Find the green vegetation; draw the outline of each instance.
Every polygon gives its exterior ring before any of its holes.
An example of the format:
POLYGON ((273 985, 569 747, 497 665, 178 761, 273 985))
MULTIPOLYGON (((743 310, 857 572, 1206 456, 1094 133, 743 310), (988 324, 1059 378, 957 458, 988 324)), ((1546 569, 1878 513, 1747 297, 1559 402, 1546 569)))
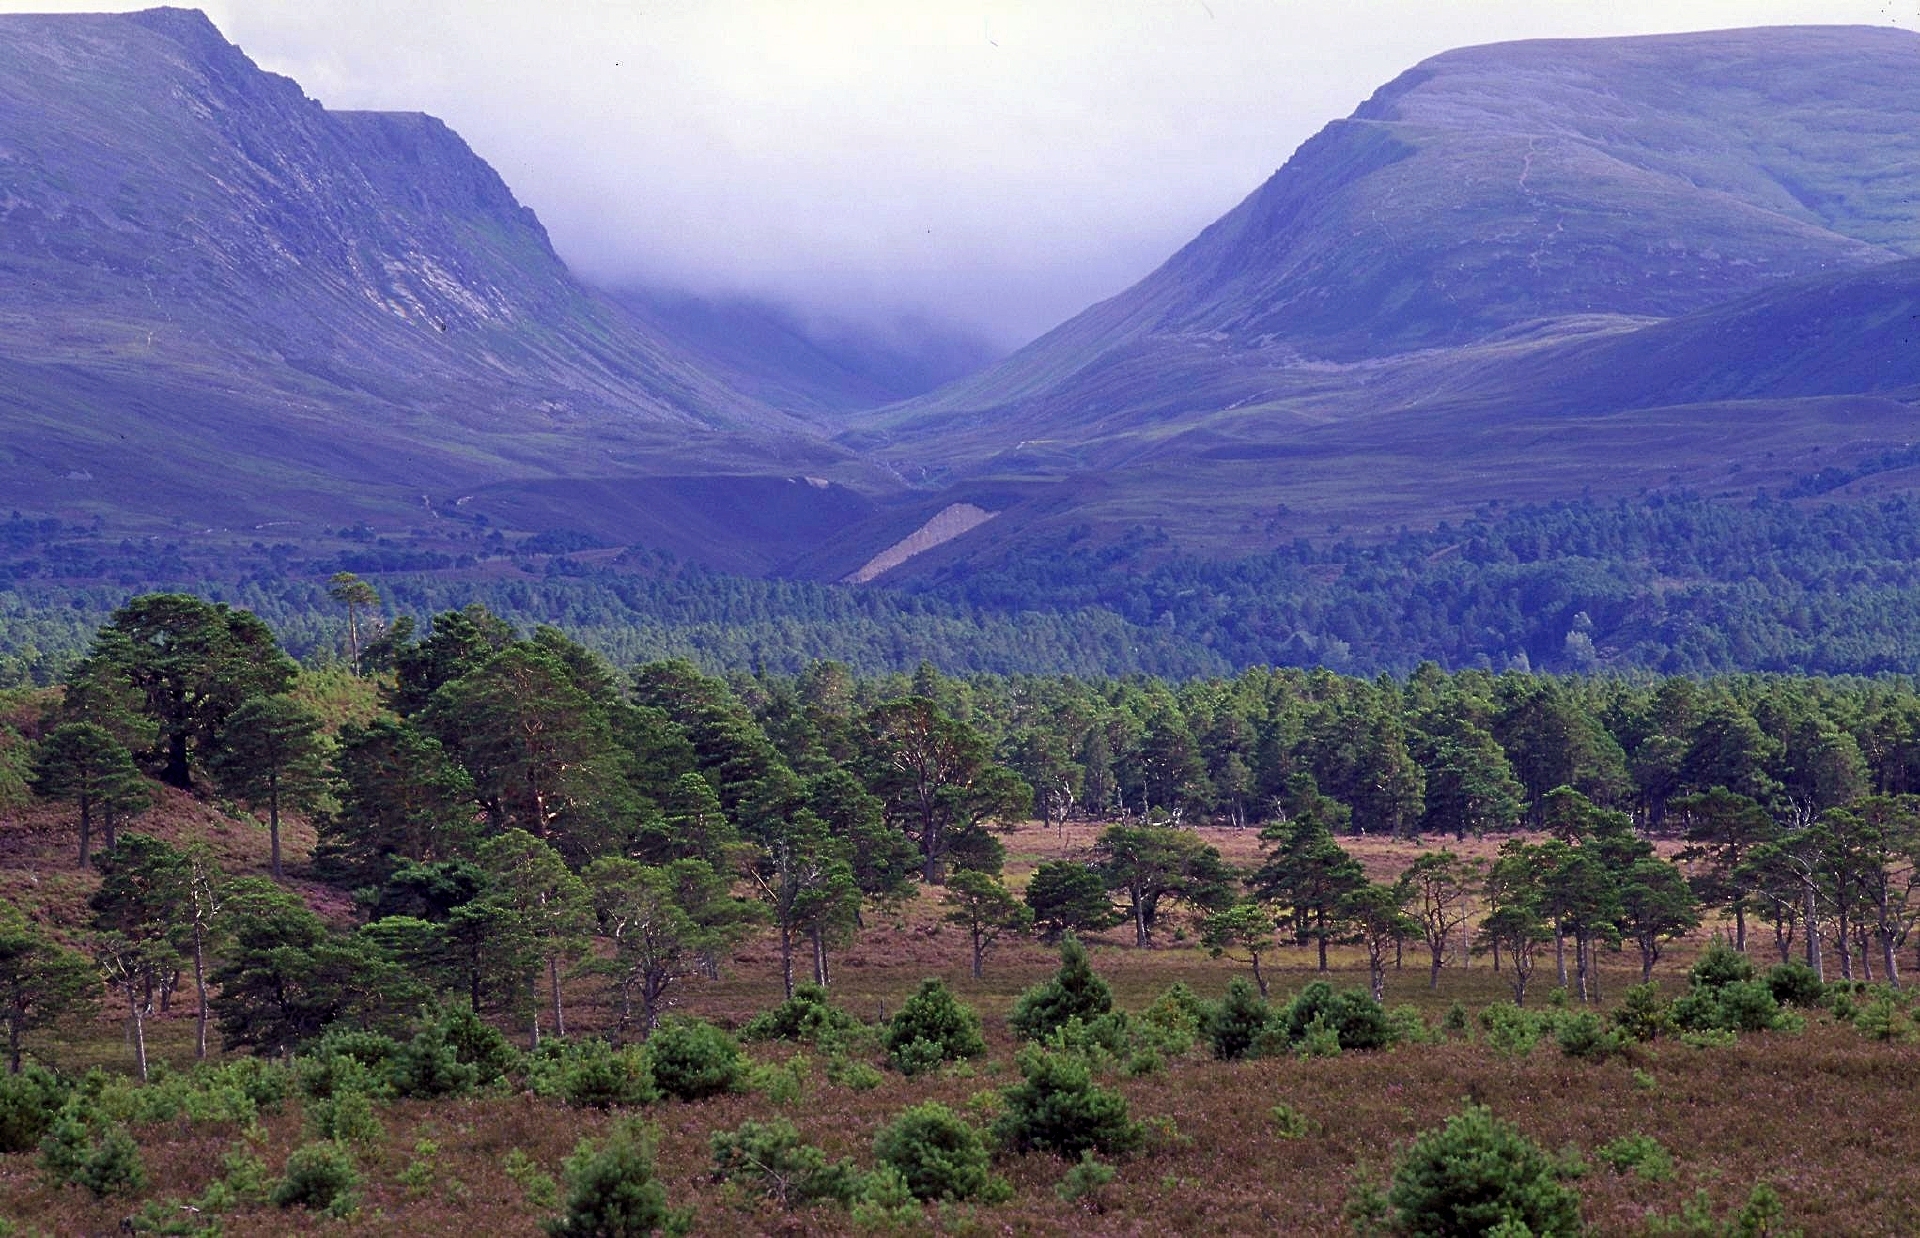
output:
MULTIPOLYGON (((1913 504, 1901 498, 1839 504, 1667 496, 1632 502, 1564 502, 1545 507, 1489 508, 1467 521, 1372 540, 1303 538, 1258 557, 1171 560, 1162 539, 1143 531, 1109 542, 1070 538, 1025 548, 1020 555, 883 589, 732 578, 652 552, 630 551, 614 562, 518 553, 503 543, 494 556, 517 580, 463 579, 469 568, 377 574, 383 611, 355 615, 369 667, 393 656, 384 626, 478 602, 519 625, 554 624, 623 667, 672 656, 718 671, 753 665, 792 675, 826 658, 868 675, 910 670, 926 659, 953 673, 1204 676, 1261 664, 1324 666, 1351 673, 1407 672, 1428 659, 1446 667, 1572 671, 1887 673, 1920 668, 1920 649, 1905 619, 1920 588, 1913 504)), ((259 614, 300 658, 349 657, 348 621, 324 585, 338 559, 305 557, 290 546, 277 556, 203 563, 179 575, 67 559, 56 569, 36 550, 11 565, 15 603, 0 613, 0 684, 56 681, 132 585, 178 585, 259 614)), ((88 544, 87 530, 60 527, 52 544, 88 544)), ((1448 742, 1475 743, 1471 730, 1448 742)))
MULTIPOLYGON (((1839 1076, 1735 1070, 1725 1079, 1685 1063, 1845 1058, 1845 1079, 1877 1079, 1920 1030, 1900 966, 1920 911, 1920 702, 1901 681, 1568 679, 1423 667, 1402 681, 1280 669, 1188 683, 915 675, 861 681, 839 666, 721 680, 666 662, 623 676, 552 628, 525 635, 476 607, 393 642, 370 709, 312 708, 324 778, 280 823, 285 855, 274 879, 272 825, 217 797, 248 701, 320 699, 308 672, 272 698, 248 697, 185 744, 188 791, 164 785, 175 752, 111 651, 123 630, 111 622, 69 685, 0 720, 29 751, 87 709, 149 739, 124 746, 147 806, 75 871, 75 813, 50 792, 6 836, 46 874, 0 912, 0 993, 20 1066, 0 1090, 0 1177, 26 1188, 34 1223, 114 1208, 162 1218, 176 1189, 208 1215, 488 1208, 559 1226, 716 1224, 709 1208, 834 1216, 831 1225, 914 1225, 925 1200, 988 1211, 1015 1197, 1053 1218, 1198 1205, 1164 1174, 1219 1174, 1250 1146, 1405 1140, 1467 1094, 1485 1102, 1439 1131, 1486 1148, 1484 1181, 1443 1181, 1439 1133, 1410 1143, 1393 1184, 1359 1191, 1356 1210, 1414 1233, 1433 1209, 1492 1210, 1536 1230, 1564 1221, 1565 1191, 1617 1221, 1634 1189, 1681 1213, 1704 1183, 1715 1216, 1740 1209, 1715 1141, 1687 1123, 1769 1121, 1778 1106, 1879 1103, 1839 1076), (1551 1120, 1547 1176, 1510 1126, 1543 1079, 1580 1117, 1551 1120), (1070 787, 1064 815, 1020 821, 1037 787, 1070 787), (682 1198, 674 1184, 702 1174, 729 1184, 715 1203, 682 1198), (1057 954, 1035 939, 1034 902, 1053 910, 1057 954), (661 1116, 657 1139, 629 1127, 642 1109, 661 1116), (1618 1171, 1573 1179, 1583 1157, 1618 1171), (1060 899, 1026 898, 1044 873, 1060 899), (1420 832, 1444 819, 1448 846, 1420 832)), ((197 631, 203 608, 146 601, 127 615, 171 614, 197 631)), ((1316 1209, 1323 1230, 1338 1202, 1289 1177, 1316 1209)), ((1820 1211, 1827 1197, 1802 1186, 1790 1206, 1820 1211)))

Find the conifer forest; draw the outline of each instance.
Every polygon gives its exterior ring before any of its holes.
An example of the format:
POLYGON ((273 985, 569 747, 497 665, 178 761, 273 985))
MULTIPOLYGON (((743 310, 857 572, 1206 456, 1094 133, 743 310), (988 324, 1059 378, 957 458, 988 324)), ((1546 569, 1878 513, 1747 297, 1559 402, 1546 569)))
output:
POLYGON ((1900 678, 1566 676, 1421 665, 1401 678, 1270 667, 1214 678, 854 673, 840 663, 719 676, 673 659, 620 668, 552 626, 521 630, 479 605, 391 623, 373 584, 341 573, 336 648, 301 665, 254 614, 187 594, 141 594, 111 613, 56 685, 10 689, 3 703, 0 970, 8 1065, 0 1084, 0 1174, 13 1232, 220 1233, 490 1227, 533 1233, 946 1231, 1296 1228, 1312 1232, 1903 1232, 1912 1221, 1908 1091, 1920 1025, 1908 976, 1920 963, 1920 690, 1900 678))

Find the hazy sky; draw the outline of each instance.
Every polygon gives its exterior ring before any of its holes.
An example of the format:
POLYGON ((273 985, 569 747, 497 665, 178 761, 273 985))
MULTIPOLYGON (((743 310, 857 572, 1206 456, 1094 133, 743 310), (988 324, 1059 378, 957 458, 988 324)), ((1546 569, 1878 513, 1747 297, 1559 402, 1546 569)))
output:
MULTIPOLYGON (((1136 280, 1258 185, 1299 143, 1416 61, 1454 46, 1518 38, 1609 35, 1806 22, 1920 25, 1920 0, 1029 0, 206 0, 207 14, 262 67, 292 76, 327 107, 427 110, 452 124, 542 218, 562 255, 588 278, 747 292, 874 317, 919 311, 1019 342, 1136 280)), ((106 0, 0 0, 0 12, 145 7, 106 0)))

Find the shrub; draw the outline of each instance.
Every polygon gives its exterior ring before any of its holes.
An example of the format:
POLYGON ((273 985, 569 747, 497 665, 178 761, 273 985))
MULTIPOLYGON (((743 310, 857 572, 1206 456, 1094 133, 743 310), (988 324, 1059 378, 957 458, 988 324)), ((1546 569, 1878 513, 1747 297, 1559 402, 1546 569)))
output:
POLYGON ((1279 1016, 1290 1041, 1297 1043, 1305 1038, 1310 1025, 1318 1018, 1336 1032, 1340 1046, 1343 1050, 1367 1050, 1387 1047, 1393 1043, 1393 1030, 1384 1008, 1367 991, 1356 988, 1338 991, 1325 981, 1314 981, 1302 988, 1279 1016))
POLYGON ((345 1092, 381 1095, 389 1093, 391 1088, 387 1078, 387 1062, 385 1056, 372 1064, 352 1052, 316 1052, 295 1057, 293 1064, 294 1081, 301 1094, 310 1099, 327 1099, 345 1092))
POLYGON ((862 1024, 854 1015, 830 1004, 826 988, 812 983, 796 986, 793 996, 774 1008, 757 1016, 742 1029, 741 1038, 748 1041, 797 1040, 819 1043, 838 1043, 862 1029, 862 1024))
POLYGON ((335 1026, 310 1046, 305 1056, 324 1059, 342 1057, 351 1058, 371 1068, 382 1068, 398 1053, 400 1046, 392 1037, 380 1032, 335 1026))
POLYGON ((1440 1030, 1445 1038, 1470 1036, 1471 1025, 1469 1012, 1463 1002, 1457 999, 1449 1007, 1442 1020, 1440 1030))
POLYGON ((383 1141, 385 1129, 368 1096, 364 1092, 342 1090, 331 1096, 310 1102, 305 1111, 306 1124, 310 1134, 320 1140, 358 1143, 371 1146, 383 1141))
POLYGON ((428 1099, 468 1094, 478 1086, 481 1072, 474 1064, 461 1061, 458 1047, 449 1037, 443 1024, 434 1022, 426 1025, 406 1044, 399 1047, 389 1063, 388 1076, 395 1093, 402 1097, 428 1099))
POLYGON ((521 1148, 515 1147, 508 1151, 501 1161, 503 1171, 522 1191, 529 1205, 542 1211, 558 1206, 558 1187, 551 1175, 542 1170, 535 1160, 521 1148))
POLYGON ((636 1047, 615 1048, 603 1040, 582 1041, 559 1067, 555 1076, 554 1091, 571 1107, 605 1109, 643 1105, 657 1101, 660 1095, 648 1053, 636 1047))
POLYGON ((1671 1155, 1658 1140, 1644 1134, 1634 1133, 1619 1137, 1595 1149, 1594 1156, 1619 1174, 1632 1173, 1647 1181, 1670 1181, 1676 1174, 1671 1155))
POLYGON ((1135 1020, 1145 1040, 1157 1051, 1173 1056, 1185 1054, 1199 1038, 1206 1024, 1208 1013, 1207 1004, 1183 982, 1176 981, 1158 996, 1135 1020))
POLYGON ((889 1061, 904 1074, 911 1075, 933 1069, 946 1061, 975 1057, 985 1052, 986 1046, 977 1014, 958 1000, 940 979, 927 979, 889 1022, 886 1039, 889 1061))
POLYGON ((1439 1127, 1420 1134, 1399 1158, 1386 1199, 1401 1230, 1414 1235, 1529 1233, 1539 1238, 1580 1233, 1578 1195, 1561 1183, 1552 1160, 1541 1148, 1483 1106, 1470 1105, 1439 1127))
POLYGON ((1090 1023, 1112 1009, 1111 988, 1093 971, 1085 948, 1072 933, 1067 933, 1060 942, 1060 965, 1054 976, 1024 992, 1017 1000, 1008 1018, 1013 1031, 1024 1040, 1041 1040, 1074 1018, 1090 1023))
POLYGON ((904 1230, 923 1219, 923 1209, 899 1171, 890 1165, 882 1164, 863 1179, 860 1196, 852 1207, 851 1218, 856 1228, 904 1230))
POLYGON ((1005 1187, 991 1175, 989 1151, 977 1130, 941 1103, 929 1101, 906 1110, 879 1132, 874 1145, 880 1161, 898 1172, 915 1198, 926 1200, 963 1200, 1004 1194, 1005 1187))
POLYGON ((663 1022, 649 1038, 646 1048, 654 1085, 665 1095, 691 1102, 736 1089, 744 1079, 745 1065, 737 1043, 725 1032, 706 1020, 676 1016, 663 1022))
POLYGON ((1675 1026, 1690 1032, 1727 1032, 1732 1033, 1784 1029, 1790 1025, 1764 980, 1749 979, 1728 981, 1716 986, 1697 985, 1673 1004, 1672 1016, 1675 1026))
POLYGON ((1418 1007, 1408 1004, 1402 1004, 1386 1012, 1390 1044, 1406 1044, 1440 1043, 1447 1039, 1443 1031, 1429 1029, 1418 1007))
MULTIPOLYGON (((1308 1024, 1293 1049, 1296 1056, 1303 1059, 1334 1057, 1340 1055, 1341 1047, 1338 1030, 1323 1014, 1318 1014, 1308 1024)), ((1257 1053, 1260 1047, 1256 1044, 1257 1053)))
POLYGON ((350 1156, 340 1145, 329 1142, 303 1144, 288 1156, 283 1177, 272 1191, 271 1202, 284 1209, 298 1206, 335 1215, 344 1215, 352 1210, 353 1188, 357 1185, 358 1175, 350 1156))
POLYGON ((1112 1154, 1128 1152, 1141 1144, 1145 1131, 1128 1117, 1126 1100, 1119 1093, 1093 1085, 1089 1068, 1083 1061, 1037 1050, 1027 1050, 1019 1058, 1024 1080, 1003 1090, 1005 1110, 993 1126, 995 1136, 1003 1146, 1015 1152, 1040 1151, 1073 1157, 1095 1150, 1112 1154))
POLYGON ((1306 1137, 1312 1130, 1312 1121, 1294 1107, 1283 1102, 1272 1107, 1269 1111, 1276 1135, 1283 1139, 1297 1139, 1306 1137))
POLYGON ((1480 1012, 1478 1019, 1486 1036, 1487 1043, 1500 1052, 1521 1056, 1529 1054, 1552 1021, 1549 1016, 1529 1011, 1510 1002, 1502 1001, 1491 1004, 1480 1012))
POLYGON ((714 1131, 709 1141, 714 1163, 713 1180, 746 1185, 778 1202, 783 1209, 826 1199, 849 1205, 860 1194, 864 1179, 849 1159, 830 1163, 820 1149, 804 1141, 792 1123, 780 1118, 769 1122, 746 1121, 733 1131, 714 1131))
POLYGON ((29 1065, 16 1075, 0 1074, 0 1155, 31 1151, 38 1147, 71 1091, 71 1084, 57 1075, 40 1067, 29 1065))
POLYGON ((1624 993, 1620 1004, 1611 1014, 1613 1025, 1621 1034, 1635 1041, 1652 1041, 1673 1027, 1670 1004, 1661 997, 1657 984, 1646 983, 1629 987, 1624 993))
POLYGON ((1855 1013, 1852 1021, 1857 1030, 1877 1041, 1891 1042, 1911 1039, 1911 1031, 1903 1025, 1903 1010, 1892 994, 1883 994, 1864 1004, 1855 1013))
POLYGON ((222 1176, 211 1181, 197 1204, 201 1211, 215 1214, 234 1210, 242 1206, 266 1201, 270 1196, 273 1183, 270 1179, 266 1164, 245 1145, 222 1154, 222 1176))
POLYGON ((1114 1168, 1095 1159, 1089 1150, 1063 1177, 1055 1189, 1057 1197, 1067 1203, 1082 1203, 1096 1213, 1103 1210, 1099 1197, 1099 1192, 1117 1176, 1114 1168))
POLYGON ((1735 1031, 1758 1031, 1784 1029, 1788 1023, 1764 980, 1750 979, 1727 984, 1718 991, 1722 1026, 1735 1031))
POLYGON ((1075 1016, 1040 1040, 1044 1048, 1054 1052, 1074 1054, 1092 1060, 1120 1060, 1126 1056, 1135 1039, 1133 1022, 1124 1012, 1114 1011, 1086 1022, 1075 1016))
POLYGON ((1274 1019, 1273 1013, 1252 984, 1242 977, 1235 977, 1229 982, 1224 998, 1207 1012, 1205 1033, 1214 1058, 1225 1061, 1238 1060, 1252 1054, 1261 1035, 1274 1019))
POLYGON ((435 1020, 454 1049, 459 1062, 476 1070, 476 1086, 488 1087, 521 1067, 522 1055, 498 1029, 487 1023, 468 1006, 456 1005, 444 1008, 435 1020))
POLYGON ((607 1238, 660 1233, 684 1233, 692 1224, 688 1215, 668 1209, 665 1188, 655 1177, 651 1137, 645 1130, 622 1124, 599 1148, 584 1139, 564 1164, 568 1193, 563 1214, 545 1224, 547 1232, 560 1238, 607 1238))
POLYGON ((1723 938, 1716 936, 1689 971, 1690 984, 1697 988, 1717 989, 1729 984, 1755 980, 1756 970, 1750 959, 1733 949, 1723 938))
POLYGON ((1786 962, 1773 967, 1766 973, 1765 982, 1773 997, 1779 1005, 1807 1008, 1818 1006, 1822 1000, 1825 988, 1814 969, 1801 962, 1786 962))
POLYGON ((1581 1011, 1561 1016, 1556 1022, 1554 1032, 1556 1041, 1565 1057, 1592 1060, 1601 1060, 1623 1052, 1625 1047, 1621 1035, 1617 1032, 1608 1030, 1600 1016, 1590 1011, 1581 1011))
POLYGON ((109 1121, 101 1111, 78 1094, 70 1096, 50 1122, 40 1144, 41 1164, 56 1183, 82 1186, 99 1199, 118 1192, 136 1192, 147 1183, 137 1145, 121 1124, 109 1121))
POLYGON ((835 1054, 827 1059, 824 1070, 828 1082, 857 1091, 867 1091, 879 1086, 884 1078, 879 1070, 866 1062, 835 1054))

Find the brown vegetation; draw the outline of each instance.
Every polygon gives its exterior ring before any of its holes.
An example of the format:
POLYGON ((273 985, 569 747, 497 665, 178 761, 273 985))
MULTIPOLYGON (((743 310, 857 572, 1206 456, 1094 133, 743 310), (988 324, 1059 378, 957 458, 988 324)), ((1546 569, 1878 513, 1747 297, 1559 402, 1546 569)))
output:
MULTIPOLYGON (((1216 1064, 1199 1052, 1147 1077, 1108 1079, 1155 1132, 1146 1151, 1120 1162, 1118 1177, 1088 1201, 1064 1202, 1052 1190, 1068 1166, 1041 1155, 1001 1163, 1017 1194, 1007 1205, 930 1208, 926 1218, 942 1232, 1105 1233, 1338 1232, 1356 1166, 1388 1167, 1396 1147, 1475 1099, 1552 1149, 1584 1150, 1632 1132, 1654 1136, 1675 1155, 1677 1178, 1656 1183, 1596 1166, 1576 1184, 1597 1233, 1643 1233, 1654 1213, 1672 1217, 1700 1190, 1727 1216, 1763 1178, 1780 1190, 1789 1222, 1811 1233, 1908 1233, 1920 1226, 1919 1113, 1909 1099, 1920 1078, 1920 1052, 1905 1044, 1882 1044, 1816 1013, 1805 1035, 1751 1034, 1729 1047, 1699 1050, 1665 1040, 1597 1065, 1564 1057, 1548 1041, 1521 1059, 1473 1042, 1402 1046, 1389 1052, 1216 1064), (1308 1120, 1307 1136, 1288 1139, 1270 1114, 1284 1103, 1308 1120)), ((934 1098, 982 1120, 997 1090, 1014 1080, 1013 1041, 1002 1018, 1018 992, 1052 970, 1053 953, 1033 942, 1008 943, 992 955, 984 981, 970 979, 965 934, 941 923, 937 898, 925 896, 894 914, 878 914, 839 957, 834 999, 868 1021, 894 1009, 924 975, 940 975, 986 1016, 990 1055, 971 1066, 908 1079, 890 1071, 868 1092, 829 1084, 821 1055, 807 1050, 800 1096, 783 1104, 761 1091, 646 1110, 659 1129, 659 1168, 676 1206, 694 1205, 698 1232, 836 1233, 853 1228, 848 1212, 829 1204, 785 1215, 770 1205, 728 1199, 708 1182, 707 1134, 751 1118, 787 1117, 829 1154, 871 1164, 873 1134, 907 1105, 934 1098)), ((327 1224, 343 1234, 531 1233, 545 1214, 503 1164, 515 1148, 552 1176, 578 1139, 602 1134, 611 1119, 526 1095, 382 1106, 385 1140, 361 1153, 361 1208, 352 1219, 327 1224)), ((155 1198, 192 1199, 219 1173, 223 1152, 250 1147, 274 1173, 303 1138, 298 1101, 248 1135, 233 1127, 168 1123, 136 1128, 155 1198)), ((1215 997, 1237 969, 1168 933, 1164 949, 1136 950, 1125 927, 1093 939, 1095 964, 1124 1008, 1138 1009, 1176 979, 1215 997)), ((6 896, 31 889, 35 913, 62 919, 91 881, 60 862, 66 845, 56 815, 35 810, 0 823, 6 896)), ((48 1185, 30 1155, 0 1158, 0 1200, 27 1232, 92 1233, 114 1230, 135 1205, 48 1185)), ((735 1026, 779 998, 778 955, 770 941, 741 950, 721 979, 689 991, 686 1008, 735 1026)), ((1446 969, 1434 993, 1419 959, 1388 978, 1387 1003, 1414 1003, 1432 1025, 1456 999, 1475 1010, 1506 995, 1486 961, 1446 969)), ((263 867, 264 833, 184 799, 167 799, 141 828, 213 836, 241 872, 263 867)), ((62 1069, 128 1068, 117 1025, 104 1018, 96 1027, 33 1047, 62 1069)), ((1062 838, 1036 823, 1009 837, 1009 876, 1017 888, 1039 861, 1082 852, 1092 830, 1071 824, 1062 838)), ((225 1218, 226 1234, 298 1233, 316 1224, 312 1215, 259 1206, 225 1218)), ((191 1058, 191 1020, 184 1010, 150 1024, 153 1056, 184 1066, 191 1058)), ((1359 840, 1356 850, 1383 875, 1419 849, 1411 842, 1359 840)), ((1281 950, 1276 998, 1312 978, 1312 951, 1281 950)), ((590 1026, 610 1021, 597 985, 573 981, 576 1017, 590 1026)), ((1632 957, 1607 955, 1609 995, 1636 979, 1632 957)), ((1358 954, 1335 951, 1335 983, 1365 983, 1358 954)), ((1207 831, 1227 854, 1252 853, 1252 832, 1207 831)), ((1691 948, 1661 963, 1659 979, 1677 988, 1691 948)), ((761 1060, 787 1060, 792 1048, 755 1049, 761 1060)))

